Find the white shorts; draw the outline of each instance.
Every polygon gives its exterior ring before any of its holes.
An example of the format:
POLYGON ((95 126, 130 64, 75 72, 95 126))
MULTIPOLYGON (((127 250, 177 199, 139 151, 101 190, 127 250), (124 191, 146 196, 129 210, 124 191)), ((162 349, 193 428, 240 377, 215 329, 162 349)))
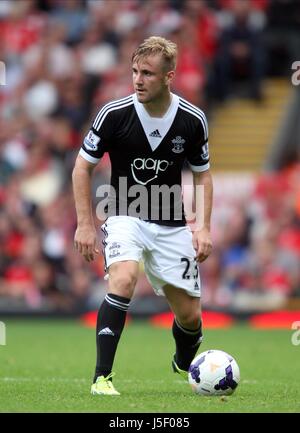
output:
POLYGON ((201 286, 198 265, 195 259, 195 251, 192 244, 192 232, 188 226, 174 227, 164 226, 149 222, 136 218, 128 216, 113 216, 108 218, 101 228, 105 235, 103 242, 104 246, 104 253, 106 268, 108 269, 111 264, 116 262, 128 260, 139 261, 143 258, 145 271, 146 275, 156 294, 164 296, 163 287, 168 284, 186 290, 188 294, 194 297, 200 297, 201 293, 201 286))

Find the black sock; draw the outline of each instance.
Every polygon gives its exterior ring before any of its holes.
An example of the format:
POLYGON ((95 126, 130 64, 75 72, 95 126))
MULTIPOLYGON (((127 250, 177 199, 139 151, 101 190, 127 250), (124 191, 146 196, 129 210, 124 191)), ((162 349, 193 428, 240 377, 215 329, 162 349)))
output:
POLYGON ((198 349, 202 341, 202 322, 197 330, 190 330, 185 328, 181 325, 178 322, 175 317, 173 324, 172 330, 176 345, 176 349, 175 360, 179 368, 183 370, 188 371, 190 365, 195 356, 198 349))
POLYGON ((102 375, 106 377, 111 372, 118 343, 125 324, 126 314, 131 299, 112 294, 107 294, 100 308, 98 313, 96 333, 97 359, 94 380, 94 384, 98 376, 102 375))

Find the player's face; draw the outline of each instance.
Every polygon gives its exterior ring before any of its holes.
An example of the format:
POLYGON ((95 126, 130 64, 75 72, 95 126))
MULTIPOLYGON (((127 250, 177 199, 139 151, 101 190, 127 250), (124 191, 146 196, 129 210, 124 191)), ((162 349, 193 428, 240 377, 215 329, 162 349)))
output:
POLYGON ((165 95, 165 93, 169 91, 169 85, 174 75, 174 71, 168 71, 168 73, 164 67, 163 59, 159 53, 155 55, 149 56, 133 63, 132 69, 133 73, 133 85, 139 102, 143 103, 147 103, 158 100, 165 95))

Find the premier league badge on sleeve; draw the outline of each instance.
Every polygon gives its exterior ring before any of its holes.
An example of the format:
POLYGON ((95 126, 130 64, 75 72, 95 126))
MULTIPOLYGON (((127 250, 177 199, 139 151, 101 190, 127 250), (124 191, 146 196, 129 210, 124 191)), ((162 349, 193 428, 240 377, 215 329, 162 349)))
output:
POLYGON ((98 149, 98 145, 100 141, 100 137, 99 137, 91 130, 90 130, 84 140, 84 144, 87 149, 92 151, 96 151, 98 149))

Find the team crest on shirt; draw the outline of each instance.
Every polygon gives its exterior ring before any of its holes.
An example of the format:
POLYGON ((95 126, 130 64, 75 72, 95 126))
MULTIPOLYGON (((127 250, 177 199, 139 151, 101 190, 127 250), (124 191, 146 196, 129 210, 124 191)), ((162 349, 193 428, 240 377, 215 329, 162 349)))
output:
POLYGON ((172 150, 175 153, 180 153, 184 151, 184 147, 183 146, 185 142, 185 140, 180 136, 176 136, 176 138, 172 140, 173 147, 172 150))
POLYGON ((87 149, 92 151, 96 151, 98 149, 98 145, 100 141, 100 137, 98 137, 91 129, 86 136, 84 140, 84 144, 87 149))

